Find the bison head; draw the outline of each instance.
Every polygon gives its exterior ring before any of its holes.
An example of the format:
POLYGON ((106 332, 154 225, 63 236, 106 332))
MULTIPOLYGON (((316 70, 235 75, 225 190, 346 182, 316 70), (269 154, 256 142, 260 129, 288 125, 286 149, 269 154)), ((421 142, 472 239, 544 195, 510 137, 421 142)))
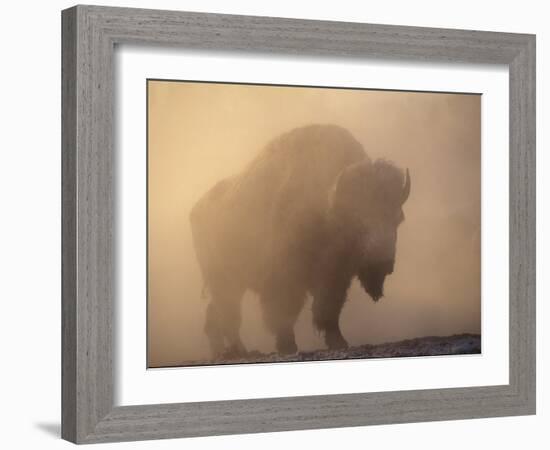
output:
POLYGON ((386 160, 378 160, 373 163, 366 160, 348 167, 341 172, 332 192, 331 205, 331 216, 336 223, 339 235, 351 248, 354 270, 366 292, 377 302, 383 295, 383 287, 386 276, 393 272, 396 253, 397 228, 404 219, 402 207, 409 195, 411 184, 408 168, 405 173, 386 160))

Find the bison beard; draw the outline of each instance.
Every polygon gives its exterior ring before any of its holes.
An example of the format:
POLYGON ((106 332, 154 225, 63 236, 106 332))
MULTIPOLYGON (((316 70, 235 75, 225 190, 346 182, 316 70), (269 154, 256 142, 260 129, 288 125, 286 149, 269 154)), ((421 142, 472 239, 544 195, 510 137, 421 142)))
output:
POLYGON ((365 291, 370 295, 374 302, 378 302, 380 298, 384 296, 383 289, 385 279, 388 273, 383 264, 373 264, 371 265, 367 265, 358 272, 358 277, 361 284, 365 291))
POLYGON ((376 301, 382 296, 385 277, 393 271, 396 238, 388 239, 386 244, 370 249, 364 238, 369 235, 369 228, 386 230, 384 235, 394 237, 403 215, 401 208, 410 191, 410 177, 385 160, 371 161, 358 141, 345 129, 331 125, 311 125, 290 131, 271 141, 239 175, 220 181, 197 202, 190 215, 193 240, 204 283, 210 295, 205 327, 214 357, 229 352, 241 355, 246 352, 239 335, 241 319, 241 299, 246 290, 253 290, 259 295, 266 327, 275 335, 277 352, 292 353, 297 351, 294 333, 294 325, 309 293, 313 298, 313 324, 323 333, 328 348, 341 348, 347 345, 339 327, 339 318, 351 280, 357 276, 366 292, 376 301), (390 261, 381 262, 375 255, 385 254, 390 261))

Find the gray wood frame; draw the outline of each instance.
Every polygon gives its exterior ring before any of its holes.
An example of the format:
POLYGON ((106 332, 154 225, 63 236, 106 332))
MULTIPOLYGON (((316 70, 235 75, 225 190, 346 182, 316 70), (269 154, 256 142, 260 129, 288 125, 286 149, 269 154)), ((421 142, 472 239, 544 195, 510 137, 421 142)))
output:
POLYGON ((535 412, 535 39, 533 35, 257 17, 87 6, 76 6, 62 12, 62 378, 62 438, 78 443, 85 443, 277 431, 531 414, 535 412), (510 375, 509 385, 410 391, 133 406, 113 406, 113 321, 114 293, 113 232, 114 228, 113 113, 113 49, 118 43, 151 44, 207 50, 221 50, 356 58, 377 57, 413 60, 506 64, 509 68, 510 94, 510 375))

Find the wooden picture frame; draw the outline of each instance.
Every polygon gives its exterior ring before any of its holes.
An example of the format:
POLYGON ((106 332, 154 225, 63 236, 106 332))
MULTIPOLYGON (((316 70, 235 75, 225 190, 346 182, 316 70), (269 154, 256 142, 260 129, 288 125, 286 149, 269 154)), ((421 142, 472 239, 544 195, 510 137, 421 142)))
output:
POLYGON ((87 443, 261 432, 535 414, 535 41, 534 35, 380 25, 90 6, 76 6, 62 12, 62 438, 77 443, 87 443), (199 50, 230 50, 356 58, 377 57, 412 60, 502 64, 509 66, 510 212, 509 384, 493 386, 207 402, 128 406, 114 406, 113 381, 114 225, 113 51, 115 45, 128 43, 183 47, 199 50))

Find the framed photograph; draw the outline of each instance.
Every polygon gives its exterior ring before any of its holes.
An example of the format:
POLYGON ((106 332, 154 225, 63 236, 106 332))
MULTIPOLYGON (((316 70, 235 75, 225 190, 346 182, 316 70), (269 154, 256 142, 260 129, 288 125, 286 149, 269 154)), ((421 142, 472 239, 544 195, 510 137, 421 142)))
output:
POLYGON ((535 414, 535 39, 533 35, 89 6, 75 6, 62 12, 62 156, 63 162, 62 437, 76 444, 535 414))
POLYGON ((481 95, 202 82, 152 79, 147 81, 148 123, 147 247, 148 368, 177 366, 481 353, 481 95), (385 308, 376 304, 384 297, 393 304, 385 308), (400 169, 393 161, 406 161, 407 169, 400 169), (422 272, 426 279, 417 282, 422 272))

